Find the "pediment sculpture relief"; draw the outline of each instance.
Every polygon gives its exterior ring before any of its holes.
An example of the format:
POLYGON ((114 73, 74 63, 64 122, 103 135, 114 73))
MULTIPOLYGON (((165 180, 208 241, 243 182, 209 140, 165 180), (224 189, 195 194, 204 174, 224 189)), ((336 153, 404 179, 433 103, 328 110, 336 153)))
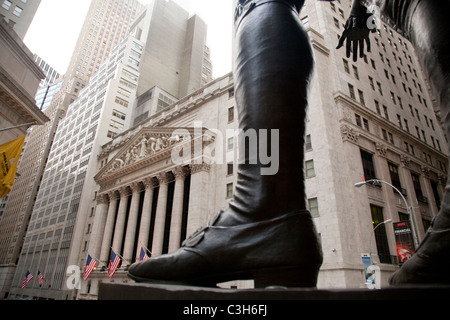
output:
POLYGON ((171 148, 175 144, 184 141, 185 137, 178 135, 173 135, 169 133, 145 133, 134 141, 124 152, 120 153, 118 157, 112 160, 112 162, 106 173, 111 173, 126 167, 132 164, 154 155, 164 150, 171 148))

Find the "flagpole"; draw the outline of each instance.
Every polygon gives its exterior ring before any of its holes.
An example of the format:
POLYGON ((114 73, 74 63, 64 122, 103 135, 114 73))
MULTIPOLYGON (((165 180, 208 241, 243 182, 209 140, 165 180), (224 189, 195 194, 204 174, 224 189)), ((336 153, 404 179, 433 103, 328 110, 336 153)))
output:
POLYGON ((92 255, 90 256, 95 259, 99 264, 101 264, 105 267, 107 267, 107 265, 106 265, 100 260, 96 257, 92 255))
POLYGON ((37 125, 36 124, 36 122, 32 122, 34 123, 29 123, 16 126, 2 129, 0 129, 0 133, 1 132, 14 129, 19 128, 25 126, 37 125))
POLYGON ((121 255, 114 251, 114 250, 111 246, 111 248, 118 257, 121 258, 122 261, 127 261, 125 262, 131 263, 131 262, 123 258, 121 255))
POLYGON ((152 253, 149 249, 144 246, 143 247, 150 255, 151 257, 152 253))

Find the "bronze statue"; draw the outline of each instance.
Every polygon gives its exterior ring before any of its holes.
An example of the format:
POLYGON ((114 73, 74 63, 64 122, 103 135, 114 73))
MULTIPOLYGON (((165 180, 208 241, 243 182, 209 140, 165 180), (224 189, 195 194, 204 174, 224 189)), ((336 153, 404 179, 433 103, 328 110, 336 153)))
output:
POLYGON ((244 1, 240 0, 237 5, 235 20, 234 74, 235 96, 239 113, 240 128, 243 132, 265 130, 279 134, 279 170, 274 174, 262 175, 265 166, 260 159, 249 151, 249 146, 241 139, 239 155, 244 155, 238 166, 238 179, 233 199, 228 209, 218 215, 216 219, 186 240, 182 248, 170 254, 152 258, 144 262, 133 265, 128 272, 129 276, 136 281, 160 281, 208 286, 213 286, 221 282, 244 279, 254 279, 257 288, 277 285, 291 287, 315 287, 322 260, 321 248, 311 215, 307 210, 303 169, 304 156, 303 149, 308 90, 311 80, 314 65, 312 49, 298 15, 305 0, 268 0, 244 1))
MULTIPOLYGON (((236 102, 239 109, 240 128, 244 132, 263 129, 279 133, 279 169, 275 174, 262 175, 265 164, 251 153, 243 138, 239 145, 240 154, 244 156, 238 167, 238 181, 230 207, 187 239, 178 251, 134 264, 128 270, 128 276, 139 282, 145 282, 213 286, 221 282, 254 278, 256 288, 279 285, 289 287, 315 287, 322 260, 322 252, 311 215, 307 210, 303 169, 304 156, 303 151, 308 94, 314 64, 311 45, 299 19, 304 0, 238 0, 235 19, 234 77, 236 102), (290 145, 293 140, 297 147, 290 145)), ((414 45, 423 67, 435 91, 441 93, 440 102, 443 117, 449 122, 449 48, 446 36, 448 20, 444 15, 449 11, 450 1, 420 0, 355 0, 352 12, 338 46, 343 46, 346 40, 347 55, 361 56, 366 48, 370 50, 369 36, 371 30, 366 7, 378 9, 384 21, 406 36, 414 45)), ((450 282, 445 273, 450 257, 450 189, 448 185, 441 211, 421 248, 392 278, 392 283, 417 282, 450 282)))

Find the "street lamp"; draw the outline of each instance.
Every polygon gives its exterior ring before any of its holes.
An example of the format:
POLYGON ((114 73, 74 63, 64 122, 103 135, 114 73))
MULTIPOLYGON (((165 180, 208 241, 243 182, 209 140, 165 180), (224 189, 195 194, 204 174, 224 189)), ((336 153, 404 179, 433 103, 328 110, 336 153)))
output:
MULTIPOLYGON (((413 237, 416 248, 417 248, 419 244, 417 238, 415 226, 411 208, 408 204, 405 197, 403 195, 395 186, 383 180, 377 179, 372 179, 370 180, 364 181, 356 183, 355 184, 354 186, 358 188, 366 184, 380 185, 382 183, 386 184, 393 188, 400 196, 403 200, 410 220, 413 237)), ((388 222, 386 219, 386 221, 382 223, 384 223, 388 222)), ((375 227, 374 231, 377 228, 375 227)), ((377 227, 379 226, 378 224, 377 227)))

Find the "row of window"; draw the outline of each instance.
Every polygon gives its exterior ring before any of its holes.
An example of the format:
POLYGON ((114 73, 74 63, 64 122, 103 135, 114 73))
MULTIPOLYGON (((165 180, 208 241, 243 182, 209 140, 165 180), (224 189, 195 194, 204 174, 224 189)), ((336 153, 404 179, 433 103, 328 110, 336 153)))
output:
MULTIPOLYGON (((20 17, 24 9, 16 5, 12 13, 16 16, 19 17, 20 17)), ((10 10, 12 6, 12 2, 8 0, 4 0, 3 5, 2 3, 2 8, 8 11, 10 10)), ((27 2, 27 0, 21 0, 21 3, 22 1, 25 5, 27 2)))
MULTIPOLYGON (((430 140, 428 141, 425 130, 421 129, 417 126, 415 126, 415 133, 417 137, 425 142, 425 143, 430 144, 437 150, 442 151, 440 141, 436 138, 430 135, 430 140)), ((433 120, 426 115, 421 116, 417 108, 413 110, 413 106, 409 105, 410 110, 413 118, 417 118, 420 123, 423 118, 427 127, 431 129, 436 132, 433 120)), ((388 107, 384 105, 381 107, 379 102, 376 100, 374 100, 375 107, 377 114, 383 117, 387 120, 390 120, 389 112, 388 107)), ((411 134, 408 119, 402 118, 401 114, 397 114, 397 123, 400 128, 411 134)), ((356 100, 355 90, 352 84, 348 84, 349 92, 350 97, 356 100)), ((363 105, 365 105, 364 94, 361 90, 358 90, 359 101, 363 105)), ((363 127, 360 116, 356 114, 356 124, 361 127, 363 127)), ((369 130, 368 126, 367 119, 363 119, 364 123, 364 129, 369 130)), ((400 97, 398 97, 400 102, 401 103, 400 97)))
MULTIPOLYGON (((446 166, 441 160, 437 159, 437 163, 434 163, 432 158, 430 154, 426 152, 423 152, 423 161, 438 168, 442 171, 446 172, 447 170, 446 166)), ((369 121, 365 118, 360 116, 359 114, 355 113, 355 120, 357 125, 362 128, 370 132, 370 128, 369 121)), ((394 135, 390 132, 382 128, 382 136, 384 140, 394 145, 396 145, 394 138, 394 135)), ((416 155, 416 151, 414 145, 407 141, 404 141, 403 147, 405 151, 414 156, 420 156, 416 155)), ((433 147, 441 152, 442 152, 440 143, 438 139, 430 136, 433 147)), ((419 139, 423 139, 427 144, 427 139, 424 130, 419 131, 419 129, 416 125, 416 132, 419 139)), ((403 129, 402 120, 398 114, 399 127, 403 129)), ((404 119, 407 130, 409 133, 408 123, 406 119, 404 119)))
MULTIPOLYGON (((377 179, 375 167, 372 154, 363 150, 360 150, 363 168, 364 176, 365 180, 377 179)), ((415 195, 418 201, 427 205, 429 202, 428 198, 424 195, 421 183, 419 174, 412 172, 410 172, 411 179, 414 187, 415 195)), ((389 171, 392 185, 398 189, 403 195, 407 196, 407 191, 402 188, 401 180, 399 175, 398 166, 392 162, 388 161, 389 171)), ((430 179, 431 188, 433 191, 434 198, 436 202, 436 205, 439 209, 441 201, 437 188, 438 183, 430 179)))

